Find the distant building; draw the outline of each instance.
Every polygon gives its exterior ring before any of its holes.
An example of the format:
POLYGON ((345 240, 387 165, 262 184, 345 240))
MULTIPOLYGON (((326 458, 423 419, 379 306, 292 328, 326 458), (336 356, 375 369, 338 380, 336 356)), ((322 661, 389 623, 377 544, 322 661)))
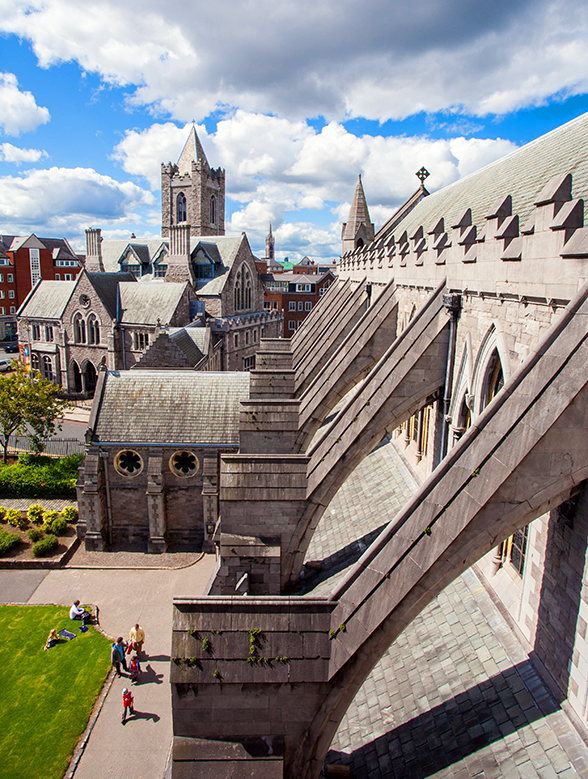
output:
POLYGON ((0 235, 0 339, 16 332, 16 312, 30 291, 39 280, 75 280, 82 266, 82 261, 76 254, 66 239, 40 238, 33 234, 26 236, 14 236, 0 235))
POLYGON ((295 272, 287 273, 266 274, 263 278, 264 290, 264 307, 266 311, 283 311, 283 327, 281 336, 289 339, 314 308, 336 278, 330 270, 320 275, 303 275, 295 272))

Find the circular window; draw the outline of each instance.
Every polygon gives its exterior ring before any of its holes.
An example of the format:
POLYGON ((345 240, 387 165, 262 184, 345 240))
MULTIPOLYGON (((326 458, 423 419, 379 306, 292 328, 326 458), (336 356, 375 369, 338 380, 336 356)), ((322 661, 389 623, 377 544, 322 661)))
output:
POLYGON ((123 450, 116 455, 114 464, 117 472, 122 475, 128 477, 133 477, 139 475, 143 469, 143 461, 141 457, 137 452, 130 450, 123 450))
POLYGON ((79 302, 82 307, 87 308, 90 306, 91 301, 89 296, 85 294, 81 294, 79 298, 79 302))
POLYGON ((171 471, 177 476, 182 478, 191 477, 197 473, 199 466, 198 458, 192 452, 186 451, 180 451, 173 454, 169 462, 171 471))

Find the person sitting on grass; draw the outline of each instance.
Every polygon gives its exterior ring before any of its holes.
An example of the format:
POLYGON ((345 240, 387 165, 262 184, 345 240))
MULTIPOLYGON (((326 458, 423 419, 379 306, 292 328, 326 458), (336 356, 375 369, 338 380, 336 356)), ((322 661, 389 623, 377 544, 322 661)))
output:
POLYGON ((76 599, 70 609, 69 615, 71 620, 81 620, 83 625, 86 626, 91 619, 89 612, 88 612, 80 606, 80 601, 76 599))
POLYGON ((44 647, 44 651, 47 651, 48 648, 52 648, 58 641, 57 634, 55 629, 51 629, 44 647))

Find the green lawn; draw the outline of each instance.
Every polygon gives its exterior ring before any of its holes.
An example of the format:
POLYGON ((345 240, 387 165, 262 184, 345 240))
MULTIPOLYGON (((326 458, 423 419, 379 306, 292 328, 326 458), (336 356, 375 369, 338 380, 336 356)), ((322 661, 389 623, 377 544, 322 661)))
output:
POLYGON ((12 779, 61 779, 77 742, 85 728, 95 700, 104 682, 110 666, 110 641, 90 626, 86 634, 79 633, 80 623, 70 621, 67 607, 43 606, 0 606, 0 776, 12 779), (77 637, 69 641, 63 640, 45 653, 43 649, 50 628, 71 630, 77 637))

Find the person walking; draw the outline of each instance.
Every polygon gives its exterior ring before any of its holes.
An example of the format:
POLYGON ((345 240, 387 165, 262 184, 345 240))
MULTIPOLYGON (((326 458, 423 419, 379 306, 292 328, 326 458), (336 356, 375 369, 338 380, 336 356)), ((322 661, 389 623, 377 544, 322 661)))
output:
POLYGON ((145 632, 137 622, 134 627, 130 631, 130 643, 133 649, 137 654, 140 659, 142 649, 145 639, 145 632))
POLYGON ((121 677, 121 664, 125 671, 128 671, 125 656, 125 645, 122 637, 118 637, 116 641, 112 646, 111 653, 111 663, 116 669, 118 677, 121 677))
POLYGON ((123 725, 125 724, 128 711, 132 716, 134 713, 134 697, 132 692, 125 687, 122 692, 123 703, 123 707, 122 712, 121 721, 123 725))

